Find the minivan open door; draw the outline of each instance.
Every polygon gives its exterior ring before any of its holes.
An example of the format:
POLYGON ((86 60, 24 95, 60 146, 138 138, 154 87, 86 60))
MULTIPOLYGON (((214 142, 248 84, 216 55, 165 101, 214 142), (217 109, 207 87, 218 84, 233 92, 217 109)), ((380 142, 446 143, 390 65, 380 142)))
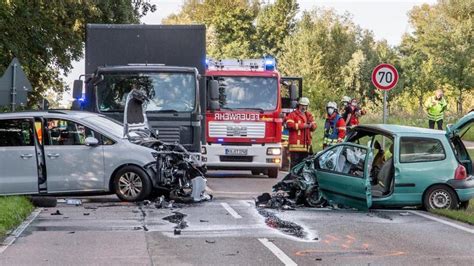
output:
POLYGON ((343 143, 329 148, 321 153, 315 160, 316 175, 320 190, 323 196, 331 202, 358 209, 359 210, 368 210, 372 204, 370 173, 370 169, 372 158, 372 153, 367 147, 351 143, 343 143))

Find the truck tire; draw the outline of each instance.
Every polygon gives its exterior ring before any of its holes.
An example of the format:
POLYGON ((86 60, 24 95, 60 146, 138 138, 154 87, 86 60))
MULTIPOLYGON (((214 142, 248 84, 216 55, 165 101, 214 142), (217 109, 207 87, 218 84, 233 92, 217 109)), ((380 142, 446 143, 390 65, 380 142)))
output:
POLYGON ((425 193, 423 197, 423 205, 426 210, 443 209, 457 209, 459 202, 457 196, 453 190, 449 187, 444 185, 436 185, 429 188, 425 193))
POLYGON ((48 208, 52 208, 57 206, 57 200, 55 197, 45 196, 31 196, 29 199, 33 206, 37 207, 48 208))
POLYGON ((131 202, 140 201, 144 199, 149 196, 152 190, 152 184, 148 176, 144 170, 139 167, 131 165, 129 165, 122 168, 115 174, 114 181, 114 191, 117 196, 123 201, 131 202))
POLYGON ((255 170, 251 170, 252 175, 259 176, 262 172, 263 171, 255 170))
POLYGON ((286 171, 290 170, 290 166, 289 153, 287 148, 285 146, 282 150, 282 161, 281 170, 286 171))
POLYGON ((273 178, 274 179, 278 177, 278 175, 279 169, 277 168, 270 168, 266 171, 268 171, 268 176, 269 178, 273 178))

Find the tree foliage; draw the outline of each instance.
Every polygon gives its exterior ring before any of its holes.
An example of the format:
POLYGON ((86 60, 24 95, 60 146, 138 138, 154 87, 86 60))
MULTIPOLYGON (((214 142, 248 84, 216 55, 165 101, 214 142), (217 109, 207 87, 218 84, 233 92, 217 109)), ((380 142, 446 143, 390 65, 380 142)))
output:
POLYGON ((85 24, 90 23, 139 23, 139 19, 148 12, 155 12, 156 6, 144 0, 103 0, 99 1, 81 0, 48 1, 42 0, 34 1, 18 0, 0 1, 0 71, 3 72, 13 57, 18 57, 34 89, 30 99, 31 104, 37 102, 46 90, 51 89, 59 93, 63 92, 66 87, 59 75, 67 73, 72 69, 72 62, 78 60, 82 57, 85 38, 85 24))
POLYGON ((405 36, 401 48, 405 53, 404 61, 406 66, 411 66, 409 75, 413 76, 411 86, 418 86, 418 90, 429 89, 435 86, 452 88, 457 99, 457 113, 462 113, 463 102, 466 92, 471 92, 474 86, 474 0, 440 0, 436 5, 424 5, 416 7, 410 12, 410 22, 414 30, 413 34, 405 36), (417 61, 417 66, 411 61, 417 61), (431 77, 435 78, 434 82, 431 77))

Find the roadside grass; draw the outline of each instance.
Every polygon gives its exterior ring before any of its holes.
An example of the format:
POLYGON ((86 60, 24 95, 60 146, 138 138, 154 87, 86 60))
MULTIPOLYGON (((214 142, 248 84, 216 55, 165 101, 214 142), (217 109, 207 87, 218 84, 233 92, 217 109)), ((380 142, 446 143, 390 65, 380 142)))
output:
POLYGON ((30 201, 26 197, 18 196, 11 196, 9 197, 0 197, 0 239, 4 237, 7 232, 22 222, 31 212, 34 208, 30 201))
POLYGON ((473 198, 470 202, 469 207, 465 210, 434 210, 433 213, 452 219, 470 224, 470 225, 474 225, 474 200, 473 198))

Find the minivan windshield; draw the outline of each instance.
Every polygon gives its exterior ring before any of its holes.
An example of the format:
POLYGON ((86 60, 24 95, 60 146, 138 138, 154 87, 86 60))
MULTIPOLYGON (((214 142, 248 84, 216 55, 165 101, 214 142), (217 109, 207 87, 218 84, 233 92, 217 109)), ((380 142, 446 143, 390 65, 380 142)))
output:
POLYGON ((125 107, 127 95, 132 88, 141 89, 146 91, 150 99, 146 107, 146 111, 165 112, 190 112, 195 109, 196 99, 196 83, 194 73, 172 72, 164 72, 162 73, 121 73, 103 74, 104 78, 97 86, 98 109, 102 112, 123 112, 125 107))
POLYGON ((278 83, 276 78, 272 77, 249 77, 227 76, 222 76, 215 78, 218 80, 219 88, 219 100, 220 108, 225 109, 252 109, 271 110, 275 110, 277 106, 278 90, 278 83))

